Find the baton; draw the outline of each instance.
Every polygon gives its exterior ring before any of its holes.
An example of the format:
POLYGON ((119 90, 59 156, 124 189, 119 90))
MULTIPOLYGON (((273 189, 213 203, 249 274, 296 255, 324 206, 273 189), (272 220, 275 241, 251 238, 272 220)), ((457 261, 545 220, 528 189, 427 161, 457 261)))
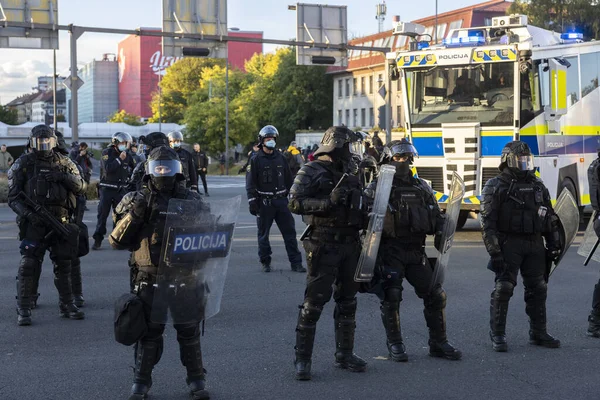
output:
POLYGON ((584 263, 584 267, 585 265, 586 267, 592 258, 600 243, 600 238, 598 238, 595 243, 589 254, 586 259, 584 263))

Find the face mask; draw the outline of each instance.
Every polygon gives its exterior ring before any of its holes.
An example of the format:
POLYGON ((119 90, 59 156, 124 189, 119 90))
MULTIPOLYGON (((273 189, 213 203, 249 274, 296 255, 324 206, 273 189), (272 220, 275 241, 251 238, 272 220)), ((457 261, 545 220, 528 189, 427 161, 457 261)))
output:
POLYGON ((119 144, 118 147, 119 151, 123 152, 127 150, 127 145, 123 144, 119 144))
POLYGON ((171 142, 171 147, 175 149, 179 148, 181 147, 181 143, 179 142, 173 142, 172 144, 171 142))
POLYGON ((274 140, 272 140, 267 142, 266 141, 265 146, 270 149, 274 149, 276 146, 276 141, 274 140))
POLYGON ((409 176, 411 175, 411 171, 410 164, 407 162, 400 162, 394 161, 389 164, 396 168, 396 175, 403 177, 409 176))

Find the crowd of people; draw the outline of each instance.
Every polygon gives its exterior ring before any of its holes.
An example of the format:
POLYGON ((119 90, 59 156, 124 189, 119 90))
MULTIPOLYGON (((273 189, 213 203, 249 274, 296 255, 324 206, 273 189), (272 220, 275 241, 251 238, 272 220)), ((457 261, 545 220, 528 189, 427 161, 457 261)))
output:
MULTIPOLYGON (((299 308, 295 332, 294 361, 296 380, 310 380, 316 327, 326 303, 334 299, 335 366, 354 372, 365 372, 368 363, 354 352, 358 292, 378 296, 389 358, 400 363, 409 360, 399 321, 404 281, 408 280, 423 303, 425 321, 429 332, 428 352, 433 357, 460 361, 463 353, 448 341, 445 314, 446 300, 440 263, 432 262, 425 252, 426 238, 432 236, 436 250, 445 252, 457 224, 442 212, 431 187, 411 171, 418 150, 405 138, 382 145, 381 139, 340 126, 328 128, 309 162, 293 142, 283 151, 278 150, 279 131, 269 124, 260 131, 245 171, 249 213, 257 217, 258 257, 264 272, 271 271, 273 261, 268 232, 275 221, 283 236, 291 271, 308 274, 303 300, 299 308), (381 223, 367 234, 381 235, 374 270, 368 271, 360 261, 362 237, 375 214, 372 207, 378 200, 387 205, 381 223), (301 215, 307 226, 300 239, 305 251, 306 269, 303 264, 293 214, 301 215)), ((145 399, 152 385, 152 371, 161 358, 165 325, 170 320, 176 328, 182 364, 186 367, 188 388, 194 399, 208 399, 200 342, 200 323, 209 315, 207 298, 223 292, 213 285, 205 261, 228 257, 235 221, 227 224, 198 191, 199 176, 206 191, 207 156, 196 143, 191 154, 182 148, 183 134, 154 132, 138 140, 144 153, 132 153, 132 136, 120 131, 102 152, 97 228, 93 235, 96 250, 107 233, 106 220, 112 208, 114 227, 108 236, 112 248, 130 251, 130 292, 118 299, 115 317, 115 338, 121 344, 134 345, 135 370, 130 400, 145 399)), ((44 125, 34 126, 28 142, 30 151, 15 160, 9 170, 9 206, 17 215, 21 257, 17 279, 17 324, 31 326, 42 262, 46 251, 50 252, 59 299, 59 316, 70 319, 84 319, 80 259, 89 252, 89 237, 82 217, 91 163, 85 142, 68 149, 61 134, 44 125)), ((490 304, 490 340, 493 351, 507 352, 506 324, 508 305, 520 272, 525 288, 525 309, 529 319, 529 343, 549 348, 561 347, 560 341, 548 333, 546 317, 547 286, 552 263, 557 265, 568 246, 560 232, 563 222, 554 210, 547 187, 535 176, 531 151, 525 142, 511 141, 502 151, 498 175, 488 181, 482 191, 481 216, 484 244, 490 257, 488 267, 495 275, 490 304)), ((595 287, 587 335, 600 338, 600 282, 595 287)), ((589 174, 594 208, 600 212, 600 161, 591 165, 589 174)), ((594 220, 594 228, 600 238, 600 219, 594 220)))

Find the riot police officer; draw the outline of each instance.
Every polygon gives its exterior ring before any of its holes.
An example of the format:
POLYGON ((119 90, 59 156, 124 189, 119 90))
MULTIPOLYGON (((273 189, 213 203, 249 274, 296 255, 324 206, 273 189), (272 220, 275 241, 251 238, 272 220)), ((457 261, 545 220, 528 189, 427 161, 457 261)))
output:
POLYGON ((295 362, 296 380, 311 380, 311 362, 316 326, 325 305, 333 295, 336 304, 334 313, 336 350, 335 355, 335 366, 355 372, 366 371, 366 362, 353 353, 357 302, 355 296, 360 286, 354 280, 360 249, 359 232, 367 221, 363 208, 363 189, 360 185, 358 177, 348 174, 348 170, 354 170, 352 149, 362 137, 345 127, 330 127, 324 135, 319 148, 314 154, 315 160, 304 165, 297 175, 290 191, 290 211, 303 216, 304 220, 309 225, 303 245, 306 252, 308 275, 304 301, 300 308, 296 330, 295 362))
POLYGON ((183 133, 176 131, 168 133, 169 145, 176 151, 182 163, 184 175, 186 179, 186 186, 198 192, 198 177, 196 167, 193 160, 192 154, 188 151, 181 147, 183 143, 183 133))
MULTIPOLYGON (((134 291, 144 304, 144 312, 148 328, 147 332, 135 346, 135 375, 130 400, 145 399, 152 384, 152 373, 154 365, 160 360, 163 348, 163 334, 165 325, 153 322, 151 316, 156 281, 161 251, 161 241, 163 237, 169 200, 174 198, 203 201, 197 192, 186 189, 181 163, 175 151, 168 147, 158 147, 151 152, 146 162, 146 183, 140 191, 128 193, 119 204, 115 212, 118 221, 109 239, 112 246, 117 249, 133 249, 134 261, 137 269, 134 291)), ((205 382, 200 343, 200 332, 199 323, 175 324, 182 362, 187 370, 187 382, 194 399, 209 399, 208 394, 205 390, 205 382)))
POLYGON ((257 216, 258 236, 258 254, 264 272, 271 272, 271 249, 269 241, 270 229, 274 220, 282 234, 292 271, 299 272, 307 272, 302 265, 302 257, 298 247, 296 237, 295 222, 288 207, 288 201, 287 196, 293 181, 291 173, 286 160, 282 153, 276 150, 276 141, 279 135, 277 129, 271 125, 267 125, 260 130, 258 137, 260 149, 256 156, 251 159, 246 178, 246 188, 249 205, 249 210, 252 215, 257 216))
POLYGON ((106 222, 111 210, 115 208, 121 200, 123 196, 127 191, 127 185, 130 176, 135 167, 133 159, 128 152, 132 139, 128 133, 122 132, 113 134, 111 144, 107 149, 103 150, 101 160, 101 173, 99 187, 99 199, 96 230, 93 235, 94 243, 92 249, 97 250, 101 247, 101 244, 106 233, 106 222))
POLYGON ((8 204, 18 217, 21 243, 20 250, 22 256, 18 272, 17 311, 19 325, 31 325, 32 294, 34 293, 35 277, 40 269, 46 250, 50 249, 50 257, 54 265, 54 282, 59 294, 59 308, 61 317, 76 319, 84 319, 84 313, 74 304, 71 275, 73 252, 77 250, 78 232, 77 226, 69 223, 69 218, 75 207, 77 195, 83 192, 85 183, 76 166, 68 157, 53 151, 57 143, 57 137, 52 129, 44 125, 33 127, 29 142, 32 152, 21 156, 12 166, 8 174, 9 193, 8 204), (48 211, 47 215, 36 210, 36 206, 42 206, 48 211))
MULTIPOLYGON (((595 213, 595 219, 593 222, 594 231, 600 239, 600 147, 598 150, 598 158, 591 163, 588 169, 588 175, 589 189, 591 204, 595 213)), ((592 309, 588 318, 589 326, 588 325, 587 335, 591 337, 600 338, 600 279, 594 288, 592 300, 592 309)))
MULTIPOLYGON (((151 151, 156 148, 163 146, 169 146, 169 141, 166 135, 161 132, 153 132, 145 136, 140 136, 140 141, 145 147, 144 153, 147 158, 151 151)), ((144 181, 143 179, 146 173, 146 160, 136 165, 136 166, 131 175, 129 182, 129 191, 134 191, 141 190, 144 181)))
POLYGON ((528 145, 520 141, 509 142, 503 149, 499 169, 502 173, 487 182, 482 190, 481 217, 484 243, 491 259, 487 267, 495 273, 495 288, 491 295, 490 318, 490 336, 494 351, 505 352, 508 348, 505 333, 505 328, 509 302, 517 282, 517 273, 521 272, 525 289, 526 312, 530 321, 529 339, 530 344, 553 348, 560 347, 560 341, 548 334, 546 326, 546 304, 548 275, 547 260, 556 260, 560 255, 562 247, 559 231, 560 222, 551 205, 549 192, 541 180, 535 176, 532 155, 528 145))
MULTIPOLYGON (((381 279, 384 293, 381 303, 381 317, 386 332, 388 352, 393 361, 408 361, 401 332, 399 309, 403 290, 402 283, 405 278, 413 286, 418 297, 423 299, 425 320, 429 329, 429 352, 431 356, 457 360, 461 358, 461 352, 454 348, 447 340, 445 315, 446 295, 440 283, 432 287, 433 269, 425 253, 425 243, 427 235, 436 235, 436 247, 438 247, 445 221, 431 188, 428 184, 413 175, 411 167, 417 152, 413 145, 406 138, 399 141, 392 141, 383 148, 382 162, 396 168, 387 210, 384 219, 382 237, 378 255, 381 279)), ((366 194, 375 194, 376 181, 369 186, 366 194)))

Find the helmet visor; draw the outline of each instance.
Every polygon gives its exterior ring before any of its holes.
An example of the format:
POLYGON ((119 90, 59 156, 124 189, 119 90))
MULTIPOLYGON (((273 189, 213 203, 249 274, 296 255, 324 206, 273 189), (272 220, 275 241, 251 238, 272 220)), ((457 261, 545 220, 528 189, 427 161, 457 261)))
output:
POLYGON ((37 150, 38 151, 48 151, 53 149, 57 144, 56 138, 54 137, 34 137, 30 140, 32 141, 31 146, 33 148, 37 150))
POLYGON ((361 160, 365 151, 363 142, 351 142, 353 143, 349 143, 349 149, 352 154, 357 157, 361 160))
POLYGON ((411 153, 413 156, 418 157, 418 153, 416 149, 412 144, 406 143, 398 143, 400 144, 393 145, 390 150, 391 156, 393 157, 397 155, 403 155, 401 154, 411 153))
POLYGON ((147 174, 151 175, 155 177, 171 177, 182 173, 182 168, 180 160, 152 160, 147 162, 147 174))
POLYGON ((518 169, 524 171, 530 171, 534 169, 533 156, 531 155, 524 155, 520 156, 512 155, 507 156, 507 164, 509 168, 513 168, 518 169))

